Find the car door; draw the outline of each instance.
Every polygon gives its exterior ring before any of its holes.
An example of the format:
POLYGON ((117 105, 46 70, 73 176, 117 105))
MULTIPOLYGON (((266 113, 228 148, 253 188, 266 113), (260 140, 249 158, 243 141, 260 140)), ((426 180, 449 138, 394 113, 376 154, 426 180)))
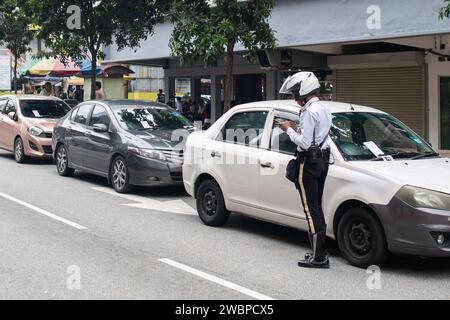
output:
POLYGON ((259 149, 266 133, 265 127, 268 115, 268 110, 242 110, 232 115, 222 128, 216 139, 209 142, 205 149, 206 162, 209 162, 208 167, 214 171, 214 175, 219 179, 224 189, 225 196, 231 204, 232 208, 250 207, 254 208, 258 207, 259 198, 258 193, 260 188, 259 181, 260 168, 259 159, 259 149))
POLYGON ((8 127, 6 123, 5 122, 5 116, 3 112, 5 107, 6 107, 7 100, 5 99, 0 99, 0 148, 5 148, 6 146, 6 139, 8 127))
POLYGON ((84 162, 85 152, 87 144, 87 138, 85 134, 88 130, 87 121, 88 123, 89 116, 93 108, 93 104, 83 104, 76 110, 72 114, 72 116, 68 125, 66 128, 66 132, 69 154, 70 164, 80 167, 84 167, 84 162))
POLYGON ((96 132, 93 128, 94 124, 104 124, 109 128, 112 126, 110 117, 105 107, 99 105, 95 105, 90 118, 88 127, 85 132, 86 140, 86 145, 84 161, 84 167, 103 175, 107 174, 109 170, 109 163, 110 155, 113 149, 112 140, 112 132, 96 132))
POLYGON ((2 113, 2 117, 0 123, 1 144, 3 148, 12 151, 14 148, 14 141, 16 130, 17 125, 18 125, 16 120, 12 120, 8 115, 10 113, 16 113, 17 117, 17 108, 14 102, 10 99, 6 99, 6 103, 3 109, 2 113))
POLYGON ((292 142, 287 134, 280 129, 273 119, 280 121, 290 121, 294 122, 298 125, 299 116, 293 113, 275 110, 272 119, 272 125, 270 135, 270 144, 268 149, 261 151, 260 159, 262 164, 267 164, 262 168, 261 179, 261 187, 260 198, 261 204, 266 210, 279 215, 285 215, 296 218, 305 219, 305 216, 299 194, 293 183, 286 179, 285 175, 287 164, 294 156, 297 146, 292 142))

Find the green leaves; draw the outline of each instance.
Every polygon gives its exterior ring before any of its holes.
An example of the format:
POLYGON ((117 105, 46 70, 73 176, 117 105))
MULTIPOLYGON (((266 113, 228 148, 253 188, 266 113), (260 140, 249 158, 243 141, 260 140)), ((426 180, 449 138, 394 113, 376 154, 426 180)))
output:
POLYGON ((140 41, 153 32, 154 25, 162 19, 162 9, 166 6, 165 1, 134 0, 131 4, 128 0, 111 0, 105 1, 83 0, 20 0, 26 7, 29 13, 42 28, 39 35, 46 43, 55 55, 69 56, 74 59, 85 59, 87 52, 96 53, 97 57, 101 57, 100 49, 102 45, 106 46, 116 42, 119 50, 128 47, 137 47, 140 41), (67 9, 73 6, 79 7, 81 28, 69 28, 68 21, 72 13, 67 9))
POLYGON ((9 0, 0 1, 0 43, 6 43, 6 47, 12 52, 15 57, 25 53, 29 50, 29 44, 33 37, 33 33, 30 29, 31 19, 22 9, 17 7, 17 1, 9 0))
POLYGON ((224 56, 228 45, 240 43, 249 51, 249 57, 254 56, 258 50, 275 47, 274 33, 268 22, 274 2, 273 0, 251 0, 247 1, 229 0, 217 0, 215 6, 209 6, 207 0, 172 0, 170 14, 174 27, 172 36, 169 45, 174 56, 179 56, 183 63, 190 64, 199 61, 203 61, 208 65, 214 65, 218 59, 224 56))
POLYGON ((439 12, 439 17, 442 21, 445 18, 449 18, 450 16, 450 0, 444 0, 444 7, 441 8, 439 12))
POLYGON ((252 59, 258 51, 275 47, 274 33, 268 22, 275 0, 250 0, 246 1, 236 0, 216 0, 214 5, 209 5, 208 0, 171 0, 170 16, 174 25, 174 29, 169 44, 173 55, 180 57, 182 64, 192 64, 199 61, 211 66, 215 65, 220 58, 226 56, 227 69, 224 90, 224 111, 228 110, 230 106, 233 80, 234 50, 236 44, 242 44, 248 51, 247 58, 252 59))

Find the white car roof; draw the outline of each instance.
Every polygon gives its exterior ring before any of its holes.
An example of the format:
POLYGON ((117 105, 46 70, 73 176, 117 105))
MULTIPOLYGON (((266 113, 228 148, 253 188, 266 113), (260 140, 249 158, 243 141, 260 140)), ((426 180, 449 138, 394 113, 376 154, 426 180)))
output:
MULTIPOLYGON (((292 100, 274 100, 270 101, 263 101, 250 103, 239 105, 232 109, 242 109, 255 108, 266 107, 280 109, 293 112, 298 113, 299 109, 299 106, 296 101, 292 100)), ((350 112, 360 112, 381 113, 386 114, 383 111, 373 108, 354 104, 338 102, 326 101, 322 101, 320 102, 329 109, 331 113, 350 112)))
POLYGON ((47 96, 28 94, 19 94, 17 95, 4 95, 0 96, 0 98, 15 98, 19 100, 50 100, 58 101, 62 100, 58 98, 53 96, 47 96))

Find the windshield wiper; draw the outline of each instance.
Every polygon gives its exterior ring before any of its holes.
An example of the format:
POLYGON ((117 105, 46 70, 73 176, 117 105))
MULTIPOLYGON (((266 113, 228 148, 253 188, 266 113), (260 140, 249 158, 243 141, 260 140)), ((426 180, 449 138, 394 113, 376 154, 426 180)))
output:
POLYGON ((436 157, 440 156, 440 154, 435 152, 430 152, 432 153, 427 153, 412 157, 411 160, 416 160, 425 158, 430 157, 436 157))
POLYGON ((395 158, 413 158, 415 156, 420 156, 421 154, 417 152, 396 152, 398 153, 388 154, 385 156, 391 156, 395 158))
POLYGON ((404 158, 402 157, 409 158, 415 156, 420 156, 420 154, 416 152, 396 152, 398 153, 385 154, 378 156, 375 157, 369 160, 374 161, 385 161, 386 157, 399 158, 404 158))

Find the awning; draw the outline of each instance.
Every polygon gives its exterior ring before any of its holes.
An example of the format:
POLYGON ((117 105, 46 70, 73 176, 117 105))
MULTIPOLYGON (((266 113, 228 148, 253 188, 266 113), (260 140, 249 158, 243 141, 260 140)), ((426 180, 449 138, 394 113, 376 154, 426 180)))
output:
POLYGON ((71 85, 80 86, 84 85, 84 80, 85 82, 84 78, 73 76, 74 77, 70 77, 68 81, 68 85, 71 85))

